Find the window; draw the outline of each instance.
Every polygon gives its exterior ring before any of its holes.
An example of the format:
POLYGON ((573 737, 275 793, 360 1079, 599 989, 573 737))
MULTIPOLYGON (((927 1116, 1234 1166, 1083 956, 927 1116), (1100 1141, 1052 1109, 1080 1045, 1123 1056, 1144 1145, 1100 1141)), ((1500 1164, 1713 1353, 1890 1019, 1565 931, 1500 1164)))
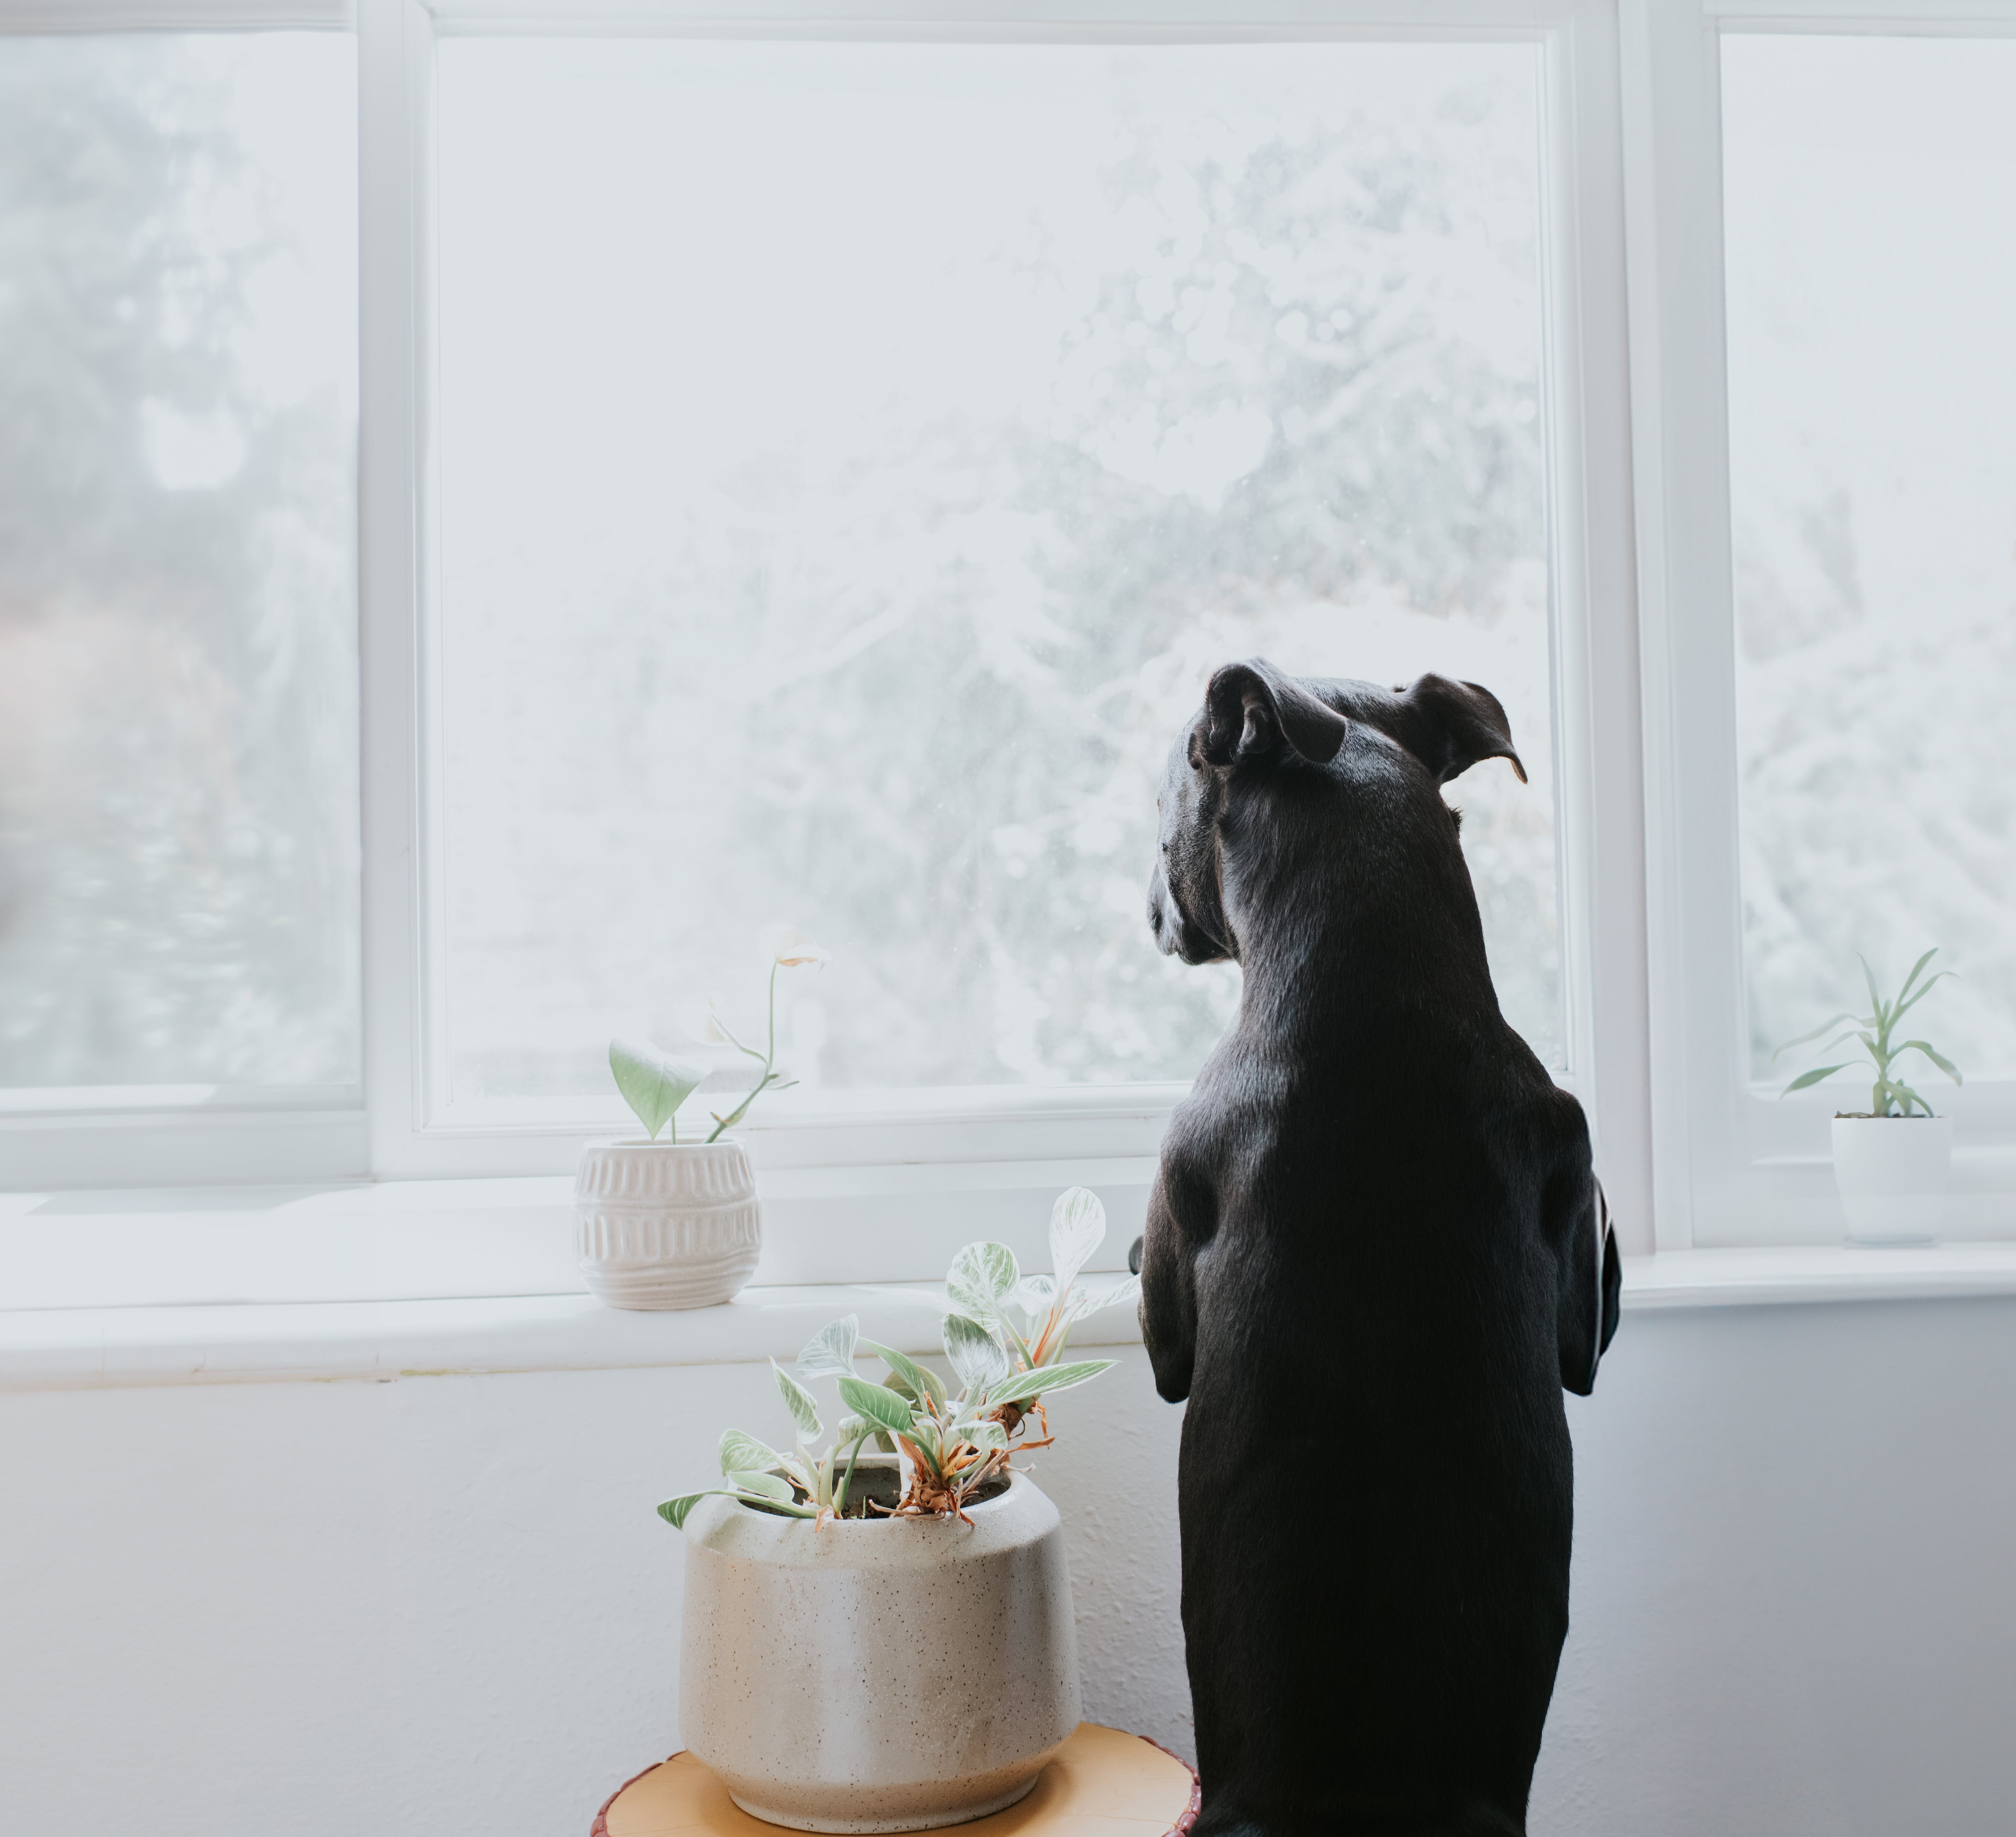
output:
POLYGON ((360 1041, 357 632, 355 588, 355 250, 354 56, 341 35, 279 34, 0 38, 0 1105, 19 1113, 165 1102, 358 1100, 360 1041))
POLYGON ((1159 762, 1214 664, 1258 651, 1300 671, 1402 682, 1428 668, 1484 682, 1506 702, 1532 783, 1487 763, 1453 787, 1507 1015, 1590 1108, 1621 1209, 1648 1219, 1643 845, 1618 31, 1606 0, 1452 0, 1406 31, 1363 0, 1324 0, 1289 27, 1123 0, 1079 24, 1002 23, 963 0, 902 26, 809 0, 745 31, 664 0, 614 9, 425 0, 235 0, 224 14, 131 0, 128 37, 0 0, 0 154, 14 173, 0 246, 0 383, 61 433, 5 448, 0 690, 22 709, 0 793, 0 1187, 566 1172, 583 1137, 621 1121, 602 1065, 611 1032, 694 1033, 711 995, 733 1024, 761 998, 755 935, 774 920, 814 930, 832 964, 787 985, 787 1093, 753 1130, 776 1202, 898 1225, 931 1269, 992 1191, 1082 1180, 1140 1198, 1165 1115, 1237 1000, 1235 971, 1187 972, 1154 953, 1143 910, 1159 762), (97 441, 53 472, 31 455, 97 441))
POLYGON ((1401 681, 1432 667, 1492 687, 1533 762, 1532 785, 1481 767, 1456 787, 1506 1010, 1540 1054, 1562 1064, 1540 291, 1539 60, 1534 45, 551 41, 448 38, 438 49, 441 724, 446 1119, 569 1114, 568 1099, 606 1104, 610 1033, 692 1036, 714 991, 738 1032, 761 1028, 762 927, 795 920, 833 953, 823 974, 786 981, 786 1064, 810 1097, 827 1090, 1186 1079, 1237 1007, 1237 971, 1192 971, 1147 948, 1143 904, 1161 762, 1215 662, 1258 653, 1306 672, 1401 681))
POLYGON ((1742 888, 1752 1072, 1762 1082, 1785 1079, 1772 1054, 1859 992, 1858 951, 1891 983, 1932 946, 1960 978, 1917 1013, 1971 1079, 2016 1078, 2016 41, 1737 36, 1722 46, 1742 888))
POLYGON ((1959 1125, 1950 1234, 2007 1237, 2015 1226, 2008 1147, 2016 1140, 2016 823, 2007 706, 2016 676, 2016 375, 2003 332, 2016 301, 2016 43, 2002 23, 1841 16, 1787 24, 1744 7, 1662 0, 1647 16, 1647 131, 1636 198, 1654 233, 1640 298, 1657 381, 1635 397, 1651 709, 1667 730, 1648 736, 1654 1045, 1663 1244, 1839 1240, 1827 1118, 1857 1098, 1851 1075, 1784 1100, 1777 1094, 1805 1059, 1773 1059, 1774 1049, 1859 997, 1858 953, 1889 980, 1933 945, 1960 976, 1919 1014, 1967 1073, 1967 1086, 1924 1086, 1959 1125))

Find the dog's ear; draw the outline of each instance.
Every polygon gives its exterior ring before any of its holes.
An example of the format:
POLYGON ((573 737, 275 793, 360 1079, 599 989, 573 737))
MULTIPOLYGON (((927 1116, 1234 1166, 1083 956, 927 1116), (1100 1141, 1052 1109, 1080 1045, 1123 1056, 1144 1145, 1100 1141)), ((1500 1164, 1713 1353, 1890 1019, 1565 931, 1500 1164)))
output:
POLYGON ((1521 782, 1527 783, 1527 773, 1513 745, 1504 710, 1495 696, 1479 685, 1430 674, 1421 676, 1406 692, 1402 699, 1412 718, 1408 724, 1419 741, 1413 748, 1439 782, 1447 782, 1481 760, 1491 758, 1507 758, 1521 782))
POLYGON ((1192 743, 1193 758, 1220 767, 1278 753, 1284 748, 1312 763, 1327 763, 1337 755, 1348 728, 1347 719, 1263 658, 1223 665, 1213 674, 1207 690, 1204 719, 1192 743))

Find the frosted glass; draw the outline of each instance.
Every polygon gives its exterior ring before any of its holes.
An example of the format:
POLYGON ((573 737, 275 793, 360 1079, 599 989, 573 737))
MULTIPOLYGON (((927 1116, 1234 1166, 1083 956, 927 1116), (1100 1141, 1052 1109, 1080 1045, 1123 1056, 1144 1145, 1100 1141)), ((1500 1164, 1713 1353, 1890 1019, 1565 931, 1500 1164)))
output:
POLYGON ((785 978, 787 1060, 808 1087, 1123 1081, 1190 1076, 1237 1004, 1237 972, 1188 971, 1156 955, 1143 913, 1161 761, 1215 664, 1258 652, 1294 670, 1402 682, 1430 668, 1485 682, 1504 700, 1534 783, 1494 762, 1456 787, 1506 1009, 1545 1055, 1561 1043, 1537 267, 1537 63, 1528 46, 522 43, 451 38, 440 45, 441 640, 448 1069, 458 1104, 599 1092, 610 1033, 692 1034, 711 991, 738 1028, 759 1020, 761 928, 784 921, 817 935, 832 962, 785 978))
POLYGON ((1740 36, 1723 49, 1729 343, 1744 940, 1755 1075, 1780 1080, 1804 1059, 1769 1060, 1771 1050, 1862 996, 1858 951, 1892 984, 1927 947, 1959 973, 1913 1015, 1970 1076, 2016 1076, 2016 42, 1740 36))
POLYGON ((354 591, 355 77, 351 43, 337 34, 183 38, 0 38, 0 1086, 355 1084, 358 1058, 356 643, 354 591))

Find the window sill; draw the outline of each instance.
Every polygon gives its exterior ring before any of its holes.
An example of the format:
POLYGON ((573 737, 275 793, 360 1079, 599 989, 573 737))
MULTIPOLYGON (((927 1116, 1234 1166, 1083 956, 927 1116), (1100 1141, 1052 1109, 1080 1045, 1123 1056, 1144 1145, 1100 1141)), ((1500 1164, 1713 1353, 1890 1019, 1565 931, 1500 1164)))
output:
POLYGON ((2016 1295, 2016 1241, 1980 1241, 1884 1248, 1839 1244, 1695 1249, 1624 1259, 1624 1306, 1628 1311, 1757 1305, 1780 1305, 2016 1295))
MULTIPOLYGON (((65 1390, 230 1382, 373 1381, 528 1371, 618 1370, 790 1360, 816 1329, 838 1315, 856 1313, 867 1335, 916 1353, 938 1349, 935 1313, 921 1301, 928 1284, 751 1288, 725 1306, 660 1314, 607 1309, 582 1295, 306 1303, 44 1309, 0 1313, 0 1391, 65 1390)), ((1693 1251, 1625 1259, 1625 1311, 2016 1295, 2016 1243, 1887 1250, 1810 1248, 1693 1251)), ((1074 1334, 1075 1347, 1139 1344, 1134 1313, 1123 1307, 1091 1317, 1074 1334)))
MULTIPOLYGON (((606 1309, 585 1295, 331 1303, 63 1309, 0 1313, 0 1390, 69 1390, 208 1383, 370 1381, 520 1372, 621 1370, 748 1363, 773 1357, 788 1365, 819 1328, 840 1315, 857 1314, 865 1336, 916 1354, 941 1350, 938 1318, 927 1284, 751 1288, 720 1307, 653 1313, 606 1309)), ((1122 1306, 1091 1317, 1073 1331, 1072 1349, 1140 1343, 1134 1311, 1122 1306)))

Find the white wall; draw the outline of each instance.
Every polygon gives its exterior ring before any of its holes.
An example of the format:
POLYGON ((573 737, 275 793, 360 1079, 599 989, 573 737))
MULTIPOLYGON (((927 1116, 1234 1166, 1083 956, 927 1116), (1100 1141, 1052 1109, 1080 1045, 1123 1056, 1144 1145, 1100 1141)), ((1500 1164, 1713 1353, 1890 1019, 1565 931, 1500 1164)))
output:
POLYGON ((1999 1299, 1628 1313, 1593 1398, 1569 1400, 1578 1453, 1578 1522, 1570 1635, 1534 1795, 1532 1830, 1543 1837, 1997 1837, 2016 1827, 2016 1302, 1999 1299))
MULTIPOLYGON (((729 1422, 775 1437, 789 1429, 765 1364, 355 1382, 190 1385, 0 1396, 0 1837, 585 1837, 598 1805, 619 1783, 675 1749, 682 1540, 652 1507, 714 1471, 714 1444, 729 1422)), ((1118 1370, 1052 1407, 1059 1443, 1031 1461, 1067 1515, 1088 1716, 1190 1748, 1177 1603, 1174 1472, 1179 1415, 1154 1399, 1143 1352, 1127 1347, 1118 1370)), ((931 1628, 891 1626, 884 1662, 895 1666, 931 1628)))
MULTIPOLYGON (((707 1463, 722 1422, 776 1427, 767 1368, 735 1367, 321 1384, 224 1385, 1 1396, 0 1834, 18 1837, 581 1837, 613 1786, 675 1746, 679 1541, 650 1507, 707 1463)), ((1571 1401, 1582 1488, 1574 1626, 1535 1797, 1535 1837, 1985 1837, 2016 1822, 2016 1300, 1632 1312, 1592 1400, 1571 1401)), ((1114 1373, 1059 1404, 1060 1446, 1036 1459, 1069 1524, 1089 1715, 1190 1746, 1176 1602, 1173 1471, 1179 1414, 1157 1402, 1137 1348, 1114 1373)), ((928 1629, 891 1628, 889 1662, 928 1629)))

